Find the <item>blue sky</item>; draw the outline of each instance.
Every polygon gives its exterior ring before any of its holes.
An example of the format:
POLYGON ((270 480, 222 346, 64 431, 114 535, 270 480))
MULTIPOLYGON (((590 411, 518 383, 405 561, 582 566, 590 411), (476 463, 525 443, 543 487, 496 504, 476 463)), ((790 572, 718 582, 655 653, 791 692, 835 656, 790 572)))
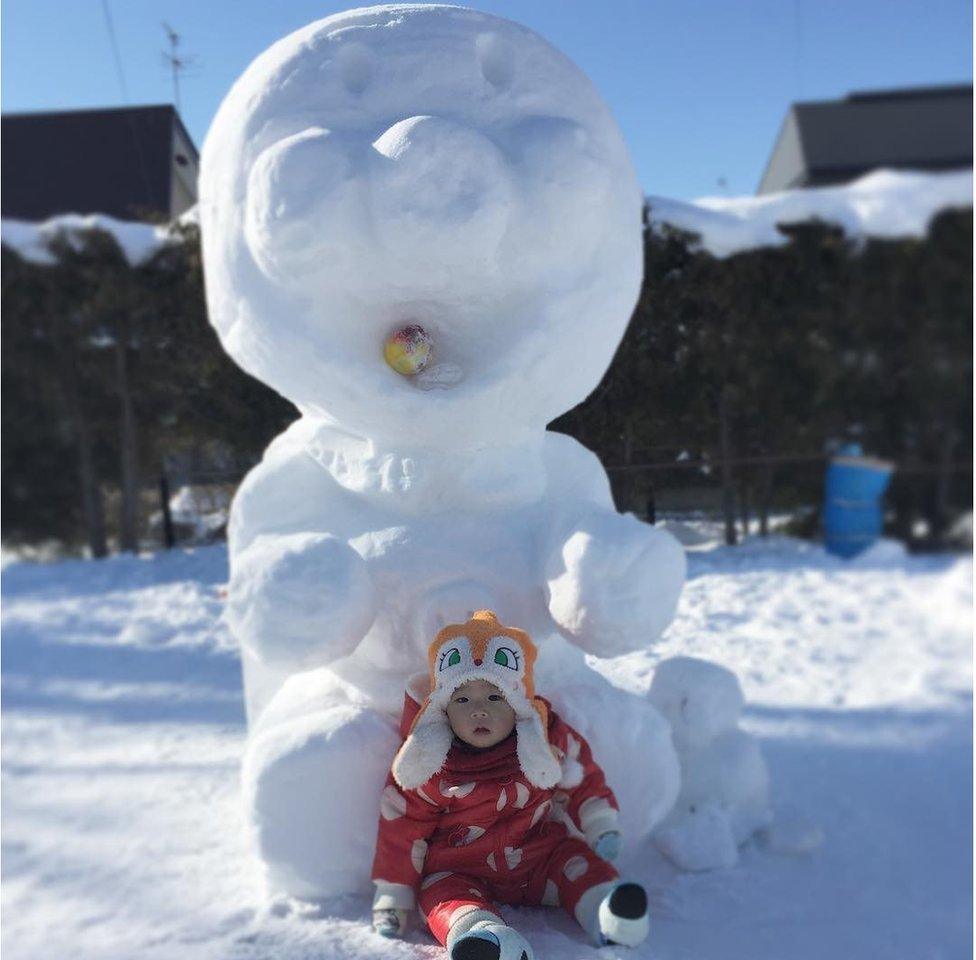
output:
MULTIPOLYGON (((622 126, 645 192, 683 199, 715 193, 753 193, 790 101, 840 97, 851 90, 972 81, 972 6, 970 0, 769 0, 482 0, 469 6, 520 21, 539 32, 578 63, 593 80, 622 126)), ((196 57, 196 66, 182 80, 182 116, 199 147, 224 92, 250 61, 276 39, 311 21, 356 4, 298 0, 2 0, 2 105, 4 111, 47 110, 111 105, 173 102, 172 82, 161 56, 167 41, 160 22, 167 21, 183 36, 183 51, 196 57), (106 2, 114 24, 128 96, 123 93, 103 14, 106 2)))

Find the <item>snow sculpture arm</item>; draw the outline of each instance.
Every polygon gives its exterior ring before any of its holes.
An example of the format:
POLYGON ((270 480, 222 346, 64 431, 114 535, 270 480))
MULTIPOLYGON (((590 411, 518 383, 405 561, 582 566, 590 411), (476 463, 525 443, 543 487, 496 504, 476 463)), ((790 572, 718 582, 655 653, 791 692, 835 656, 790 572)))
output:
POLYGON ((282 668, 306 669, 327 664, 354 651, 375 617, 375 590, 364 560, 348 544, 327 533, 258 536, 243 552, 233 557, 226 616, 231 629, 241 642, 263 662, 282 668))
POLYGON ((601 657, 615 656, 643 648, 656 639, 672 620, 685 576, 684 550, 668 533, 616 512, 606 474, 597 456, 571 437, 548 431, 545 450, 549 501, 552 505, 549 539, 543 557, 550 613, 563 634, 587 652, 601 657))
POLYGON ((342 518, 342 503, 332 477, 306 453, 310 426, 300 420, 270 445, 261 462, 247 477, 235 495, 228 532, 231 568, 226 618, 237 639, 264 664, 290 671, 322 666, 352 652, 372 624, 376 610, 375 589, 366 562, 331 525, 342 518))
POLYGON ((416 790, 401 790, 390 773, 381 797, 379 826, 371 877, 376 887, 373 905, 373 911, 388 909, 409 910, 415 906, 417 884, 423 872, 428 846, 427 841, 437 828, 443 811, 441 807, 424 797, 423 788, 416 790))
POLYGON ((603 770, 594 760, 590 746, 584 737, 554 713, 549 732, 549 741, 557 749, 563 774, 556 788, 564 791, 569 799, 564 812, 585 836, 590 846, 595 848, 606 833, 618 833, 618 806, 613 792, 607 784, 603 770))
POLYGON ((548 587, 550 613, 564 634, 587 652, 607 658, 641 649, 657 638, 672 621, 685 574, 685 560, 682 548, 670 535, 645 524, 632 516, 608 512, 592 512, 581 518, 551 550, 547 559, 544 573, 548 587))

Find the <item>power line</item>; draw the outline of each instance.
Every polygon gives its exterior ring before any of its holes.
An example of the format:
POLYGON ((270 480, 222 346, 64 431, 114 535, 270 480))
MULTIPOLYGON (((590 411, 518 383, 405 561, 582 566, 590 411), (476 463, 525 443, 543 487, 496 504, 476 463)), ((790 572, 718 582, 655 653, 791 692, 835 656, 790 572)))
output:
POLYGON ((102 0, 102 7, 107 30, 111 47, 113 52, 116 68, 124 102, 128 105, 129 99, 124 72, 110 10, 108 4, 108 0, 102 0))
MULTIPOLYGON (((126 106, 130 104, 123 66, 108 0, 102 0, 102 7, 107 31, 115 62, 123 100, 126 106)), ((140 173, 146 193, 147 203, 152 196, 151 180, 148 174, 140 138, 130 111, 126 111, 126 120, 136 151, 140 173)))

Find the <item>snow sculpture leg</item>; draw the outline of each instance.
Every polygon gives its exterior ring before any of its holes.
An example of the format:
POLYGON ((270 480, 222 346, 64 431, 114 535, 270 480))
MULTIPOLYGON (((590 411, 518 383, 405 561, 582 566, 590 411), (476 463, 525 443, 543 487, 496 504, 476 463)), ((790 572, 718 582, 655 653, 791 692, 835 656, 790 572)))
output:
POLYGON ((389 719, 367 706, 357 692, 325 669, 294 675, 271 701, 249 742, 243 773, 245 799, 251 816, 255 844, 266 866, 269 888, 314 900, 359 889, 368 884, 380 793, 400 737, 389 719))

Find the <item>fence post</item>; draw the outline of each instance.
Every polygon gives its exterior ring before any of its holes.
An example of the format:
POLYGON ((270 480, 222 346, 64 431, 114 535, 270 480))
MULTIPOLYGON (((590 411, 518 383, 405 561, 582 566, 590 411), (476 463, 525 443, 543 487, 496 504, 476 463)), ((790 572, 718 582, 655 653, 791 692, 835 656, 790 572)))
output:
POLYGON ((174 547, 175 543, 175 536, 170 509, 170 498, 169 485, 167 476, 164 471, 160 476, 159 487, 163 524, 164 545, 166 549, 170 549, 174 547))

